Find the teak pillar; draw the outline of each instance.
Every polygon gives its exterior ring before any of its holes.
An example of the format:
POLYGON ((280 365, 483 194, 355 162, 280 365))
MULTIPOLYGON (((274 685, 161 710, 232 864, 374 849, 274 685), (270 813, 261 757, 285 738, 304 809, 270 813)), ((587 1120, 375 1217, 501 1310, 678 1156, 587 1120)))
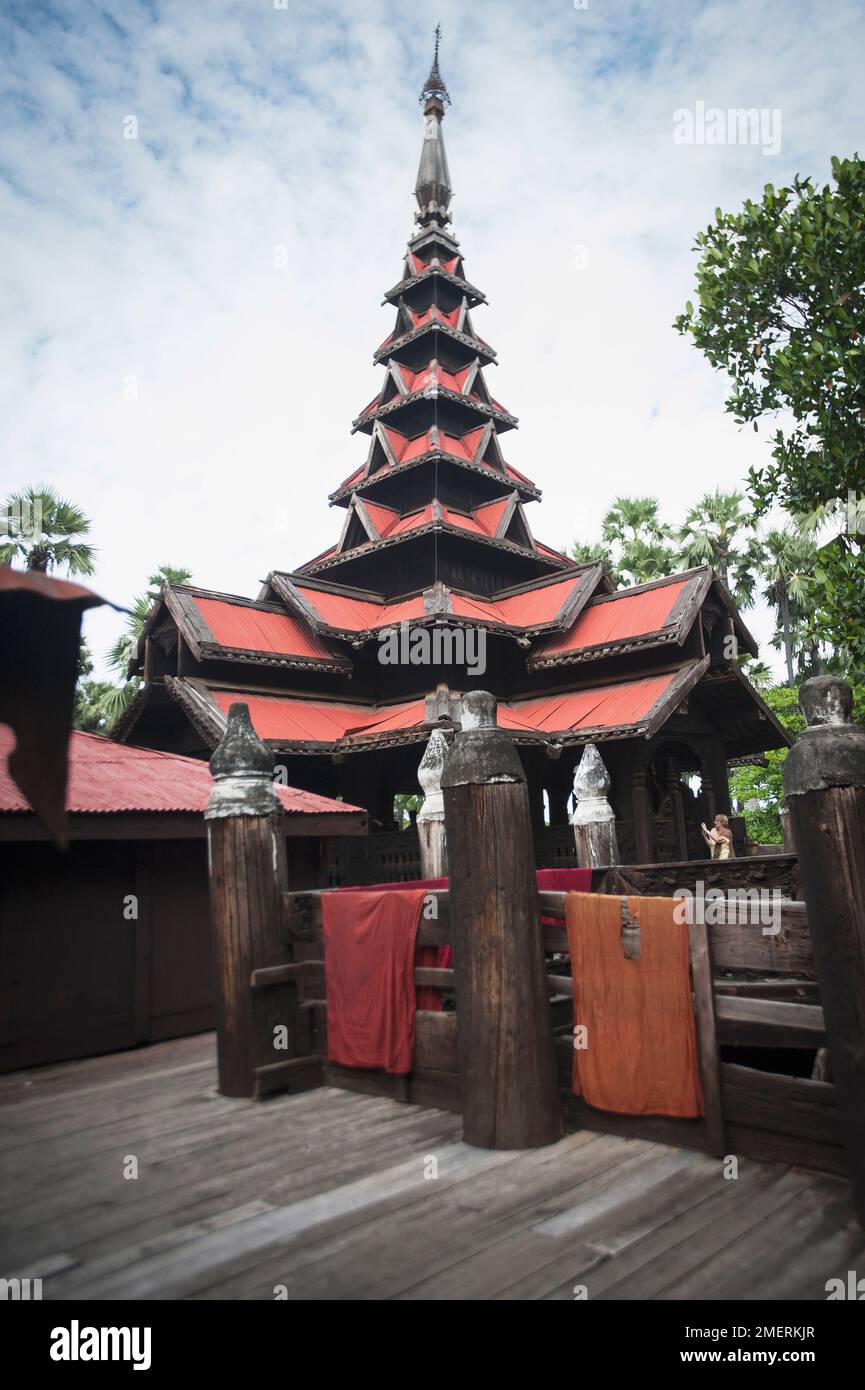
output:
POLYGON ((421 880, 447 877, 447 862, 444 805, 441 787, 441 778, 448 750, 446 738, 440 729, 433 729, 418 770, 418 780, 424 792, 424 801, 417 818, 417 827, 419 839, 421 880))
POLYGON ((802 684, 799 700, 808 725, 786 759, 784 774, 785 800, 797 852, 826 1027, 828 1049, 841 1114, 842 1128, 859 1221, 865 1226, 865 730, 851 724, 852 694, 849 684, 834 677, 817 677, 802 684))
POLYGON ((450 750, 442 778, 450 869, 450 908, 455 960, 457 1016, 464 1141, 488 1149, 528 1149, 553 1143, 562 1136, 562 1120, 535 871, 531 817, 525 775, 511 738, 496 727, 496 699, 487 692, 475 691, 462 696, 461 729, 450 750))
POLYGON ((248 1097, 258 1093, 257 1069, 295 1052, 295 986, 277 990, 257 991, 252 988, 252 971, 284 962, 286 949, 280 947, 284 845, 278 829, 283 813, 273 785, 273 756, 252 728, 247 705, 235 702, 230 708, 225 734, 209 763, 215 784, 204 815, 207 823, 211 905, 215 944, 215 973, 219 1093, 228 1096, 248 1097), (274 1028, 282 1024, 289 1029, 289 1049, 274 1052, 274 1028))

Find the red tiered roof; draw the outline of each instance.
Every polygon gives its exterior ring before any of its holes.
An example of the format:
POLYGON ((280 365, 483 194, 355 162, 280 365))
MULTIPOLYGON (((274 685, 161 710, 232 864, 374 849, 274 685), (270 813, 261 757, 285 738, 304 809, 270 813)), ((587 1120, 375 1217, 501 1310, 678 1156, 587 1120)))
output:
MULTIPOLYGON (((398 729, 403 730, 422 725, 425 719, 425 700, 421 699, 390 706, 378 707, 367 705, 273 695, 248 695, 241 696, 248 705, 253 726, 261 738, 277 742, 320 742, 328 744, 349 736, 369 736, 398 729)), ((231 704, 238 698, 238 692, 212 691, 212 698, 223 713, 227 714, 231 704)))
POLYGON ((325 660, 332 659, 333 654, 307 625, 287 613, 260 610, 245 605, 192 595, 192 599, 218 644, 229 648, 271 652, 325 660))
POLYGON ((559 655, 624 641, 661 631, 665 626, 685 589, 695 582, 693 575, 669 582, 663 581, 634 593, 623 592, 591 601, 566 633, 552 637, 535 653, 534 660, 540 661, 559 655))
POLYGON ((424 616, 424 602, 422 594, 385 604, 315 589, 298 584, 296 588, 303 601, 316 615, 319 621, 338 631, 361 632, 424 616))
MULTIPOLYGON (((682 670, 622 681, 594 689, 498 703, 498 722, 501 727, 530 736, 557 736, 578 735, 583 730, 605 734, 645 726, 656 706, 682 678, 682 670)), ((428 723, 425 697, 386 706, 299 698, 277 695, 245 694, 241 695, 249 707, 251 720, 259 736, 276 744, 319 743, 329 746, 344 740, 363 740, 423 730, 428 723)), ((213 690, 210 697, 224 715, 240 693, 235 691, 213 690)), ((689 666, 695 670, 701 663, 692 662, 689 666)))

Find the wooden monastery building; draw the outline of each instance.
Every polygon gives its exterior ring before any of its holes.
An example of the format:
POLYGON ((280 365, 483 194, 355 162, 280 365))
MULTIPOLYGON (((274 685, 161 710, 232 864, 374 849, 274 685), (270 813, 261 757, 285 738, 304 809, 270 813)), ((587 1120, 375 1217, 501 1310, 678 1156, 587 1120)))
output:
POLYGON ((245 699, 257 732, 272 747, 289 783, 365 806, 382 829, 392 829, 394 794, 418 792, 417 768, 431 728, 452 726, 461 692, 480 687, 496 693, 500 723, 512 733, 529 781, 536 832, 543 837, 545 791, 551 825, 566 827, 574 770, 586 742, 598 743, 610 776, 622 861, 643 863, 704 857, 699 823, 730 809, 727 762, 787 744, 787 736, 730 653, 757 651, 724 585, 709 568, 699 568, 616 592, 601 563, 579 564, 535 538, 528 514, 541 489, 507 461, 507 434, 518 425, 514 414, 493 396, 485 376, 497 354, 475 329, 474 315, 486 298, 470 279, 450 223, 451 186, 441 127, 449 98, 436 60, 421 96, 426 122, 416 189, 418 213, 399 280, 384 296, 394 316, 392 329, 374 355, 383 372, 380 390, 352 423, 367 452, 329 498, 345 515, 336 544, 291 573, 272 569, 256 599, 168 584, 147 623, 136 664, 145 684, 115 733, 119 739, 204 758, 220 743, 230 703, 245 699), (471 660, 382 664, 383 636, 401 626, 449 635, 456 656, 465 630, 483 631, 485 669, 471 660))
MULTIPOLYGON (((70 736, 67 799, 70 847, 62 852, 53 843, 6 768, 15 737, 6 725, 0 727, 0 1072, 187 1035, 215 1026, 206 831, 203 813, 213 786, 206 762, 119 744, 99 736, 75 731, 70 736)), ((365 835, 367 818, 360 809, 289 787, 279 787, 289 863, 312 852, 322 837, 365 835)))

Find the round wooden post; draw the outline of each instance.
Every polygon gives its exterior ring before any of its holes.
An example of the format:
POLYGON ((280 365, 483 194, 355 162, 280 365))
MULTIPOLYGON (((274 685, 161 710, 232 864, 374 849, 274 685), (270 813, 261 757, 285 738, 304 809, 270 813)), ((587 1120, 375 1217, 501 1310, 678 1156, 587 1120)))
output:
POLYGON ((518 1149, 539 1147, 559 1140, 563 1129, 537 890, 528 791, 520 760, 510 737, 496 727, 496 699, 489 693, 475 690, 461 698, 461 729, 449 753, 442 779, 450 870, 450 909, 454 946, 464 1141, 486 1149, 518 1149))
POLYGON ((798 698, 808 725, 786 759, 783 785, 790 826, 799 857, 799 871, 807 909, 828 1043, 858 1216, 865 1226, 865 730, 851 724, 852 692, 848 683, 828 675, 804 682, 798 698))
POLYGON ((594 743, 587 743, 574 778, 574 793, 577 799, 577 804, 572 820, 575 838, 577 865, 583 867, 606 867, 620 863, 614 811, 608 799, 612 781, 594 743))
POLYGON ((448 750, 445 734, 439 729, 433 729, 418 769, 418 780, 424 792, 424 801, 417 818, 421 867, 421 879, 427 880, 447 876, 447 861, 444 804, 441 788, 441 778, 448 750))
POLYGON ((252 986, 252 970, 279 962, 279 932, 281 921, 281 870, 283 847, 276 828, 283 813, 273 785, 273 756, 252 728, 246 704, 237 702, 230 706, 225 734, 209 763, 215 784, 204 815, 207 822, 211 909, 215 938, 215 972, 219 1093, 228 1096, 251 1096, 256 1093, 256 1067, 274 1060, 263 1003, 257 1002, 252 986))

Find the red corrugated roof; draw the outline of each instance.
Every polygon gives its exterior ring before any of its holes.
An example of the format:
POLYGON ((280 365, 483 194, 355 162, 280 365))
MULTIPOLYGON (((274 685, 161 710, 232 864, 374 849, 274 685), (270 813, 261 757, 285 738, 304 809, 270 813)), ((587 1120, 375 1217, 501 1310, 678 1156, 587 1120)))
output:
POLYGON ((475 509, 474 514, 476 518, 490 536, 494 535, 510 499, 507 496, 475 509))
POLYGON ((408 619, 422 617, 424 612, 423 595, 383 604, 318 590, 298 585, 297 590, 304 600, 315 612, 323 623, 338 630, 358 632, 389 625, 408 619))
POLYGON ((590 602, 567 633, 550 639, 536 655, 540 658, 624 640, 658 631, 663 627, 683 590, 692 580, 685 578, 632 594, 625 591, 610 598, 590 602))
POLYGON ((666 692, 678 673, 674 672, 619 683, 588 690, 515 702, 509 706, 512 713, 545 733, 575 732, 582 728, 630 726, 644 719, 658 699, 666 692))
POLYGON ((248 704, 252 723, 261 738, 281 742, 333 742, 348 735, 357 736, 413 727, 424 723, 426 702, 422 699, 395 705, 379 707, 277 696, 253 696, 234 691, 211 691, 212 695, 220 709, 225 713, 236 699, 241 698, 248 704))
MULTIPOLYGON (((419 728, 427 721, 424 698, 387 706, 377 706, 278 696, 254 696, 238 691, 211 691, 219 708, 226 713, 234 699, 243 698, 249 706, 250 717, 260 737, 277 742, 311 742, 330 744, 347 737, 360 738, 419 728)), ((576 732, 582 729, 629 727, 644 720, 657 700, 665 693, 678 673, 673 672, 583 691, 498 704, 498 723, 514 731, 549 735, 576 732)))
POLYGON ((301 620, 289 615, 192 595, 193 600, 218 643, 231 648, 274 653, 318 660, 335 660, 333 655, 310 628, 301 620))
POLYGON ((505 621, 523 627, 542 625, 553 621, 564 604, 587 578, 586 571, 575 576, 553 583, 500 599, 498 605, 503 613, 505 621))
MULTIPOLYGON (((161 813, 203 813, 213 787, 207 763, 198 759, 116 743, 102 736, 73 731, 69 743, 69 777, 66 799, 66 811, 76 814, 161 813)), ((363 809, 296 788, 277 786, 277 792, 285 810, 293 814, 342 814, 359 812, 363 809)), ((7 759, 16 741, 7 725, 0 725, 0 813, 32 811, 8 772, 7 759)))

